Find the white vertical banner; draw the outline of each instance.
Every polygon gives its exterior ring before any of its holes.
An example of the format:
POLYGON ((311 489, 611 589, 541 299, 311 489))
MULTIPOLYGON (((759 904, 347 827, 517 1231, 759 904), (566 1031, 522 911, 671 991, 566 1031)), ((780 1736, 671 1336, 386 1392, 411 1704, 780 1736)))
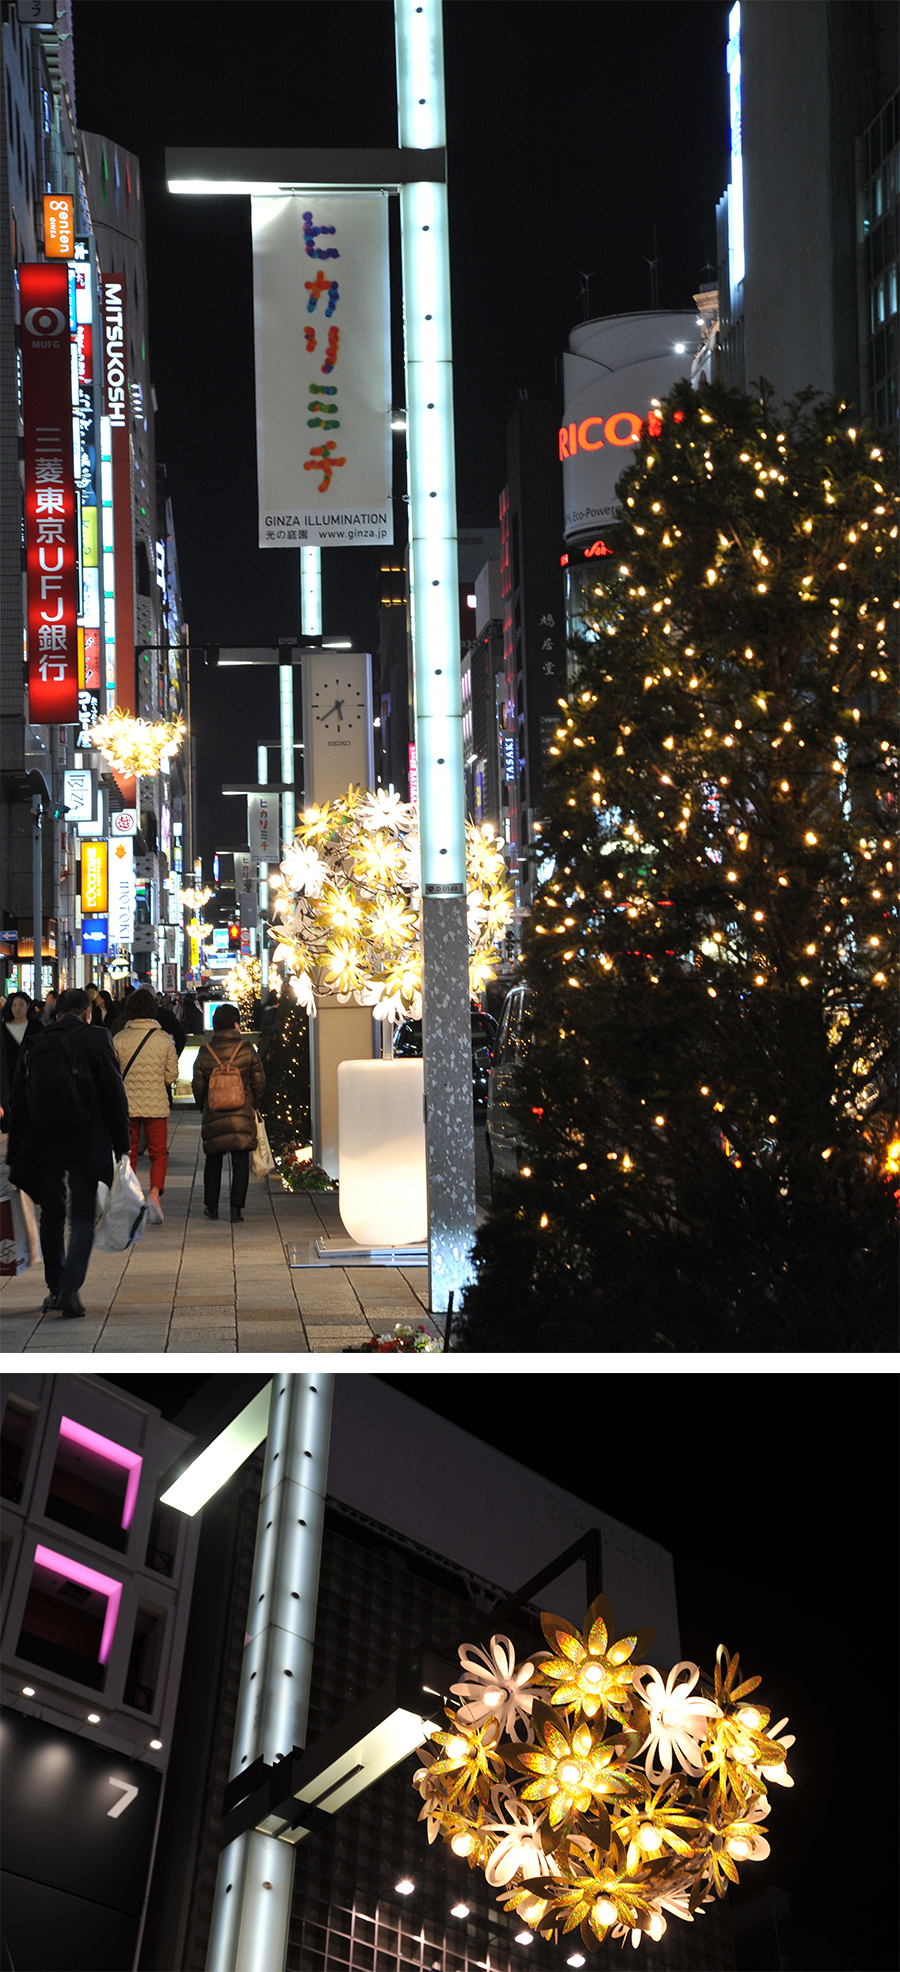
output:
POLYGON ((257 437, 260 547, 339 546, 392 542, 391 465, 391 393, 388 218, 386 198, 380 193, 310 193, 252 198, 257 437))
POLYGON ((279 796, 263 794, 248 796, 248 838, 251 857, 265 862, 278 860, 280 855, 279 826, 279 796))
POLYGON ((109 941, 111 947, 132 945, 134 936, 134 839, 115 836, 108 840, 108 895, 109 941))

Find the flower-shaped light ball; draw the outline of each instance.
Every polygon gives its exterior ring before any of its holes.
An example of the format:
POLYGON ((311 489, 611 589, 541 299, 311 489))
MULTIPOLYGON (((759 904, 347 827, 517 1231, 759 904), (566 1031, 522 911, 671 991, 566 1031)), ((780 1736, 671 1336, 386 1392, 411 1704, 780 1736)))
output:
POLYGON ((560 1650, 559 1659, 537 1659, 529 1685, 507 1639, 492 1638, 491 1650, 463 1645, 459 1656, 466 1678, 451 1689, 460 1706, 446 1708, 451 1730, 430 1732, 437 1745, 416 1777, 431 1835, 440 1832, 457 1854, 483 1870, 504 1907, 547 1938, 579 1928, 588 1950, 610 1935, 624 1943, 661 1938, 671 1917, 689 1922, 703 1905, 737 1879, 738 1867, 768 1855, 766 1782, 785 1783, 786 1719, 770 1734, 768 1711, 747 1699, 759 1680, 739 1681, 738 1659, 719 1647, 714 1694, 695 1690, 701 1675, 695 1665, 680 1662, 666 1678, 651 1665, 629 1663, 629 1645, 645 1642, 639 1630, 619 1638, 608 1605, 598 1599, 588 1612, 583 1635, 556 1617, 543 1618, 544 1635, 560 1650), (613 1685, 583 1675, 595 1666, 613 1685), (503 1715, 512 1737, 497 1740, 503 1715), (654 1754, 663 1759, 663 1775, 653 1772, 654 1754))
POLYGON ((90 744, 101 752, 121 774, 135 777, 152 776, 166 767, 182 745, 186 730, 185 722, 180 715, 173 721, 147 722, 116 707, 96 721, 89 731, 90 744))
POLYGON ((701 1744, 705 1735, 708 1719, 719 1716, 719 1708, 714 1701, 692 1693, 700 1675, 698 1666, 683 1659, 674 1666, 664 1683, 659 1672, 649 1665, 641 1664, 634 1668, 633 1684, 635 1692, 642 1700, 649 1718, 649 1729, 639 1749, 647 1754, 645 1765, 648 1778, 655 1783, 661 1776, 654 1766, 654 1756, 658 1755, 663 1775, 671 1774, 674 1756, 685 1771, 699 1776, 703 1771, 701 1744))
POLYGON ((460 1723, 478 1723, 490 1716, 496 1717, 501 1729, 511 1737, 527 1737, 527 1732, 518 1729, 530 1719, 536 1692, 532 1681, 535 1674, 535 1663, 532 1659, 517 1665, 512 1644, 507 1637, 496 1635, 491 1637, 489 1649, 465 1645, 459 1651, 460 1660, 468 1679, 451 1685, 451 1692, 464 1700, 456 1715, 460 1723))

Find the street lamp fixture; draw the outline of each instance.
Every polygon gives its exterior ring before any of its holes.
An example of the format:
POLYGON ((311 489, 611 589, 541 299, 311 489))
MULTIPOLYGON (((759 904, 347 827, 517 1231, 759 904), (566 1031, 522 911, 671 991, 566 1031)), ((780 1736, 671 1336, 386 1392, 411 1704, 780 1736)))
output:
MULTIPOLYGON (((160 1496, 161 1502, 192 1518, 258 1447, 266 1437, 270 1410, 271 1379, 247 1379, 257 1386, 235 1416, 231 1412, 235 1390, 226 1402, 224 1422, 214 1421, 199 1446, 195 1444, 166 1475, 166 1489, 160 1496)), ((241 1379, 241 1395, 246 1382, 241 1379)))

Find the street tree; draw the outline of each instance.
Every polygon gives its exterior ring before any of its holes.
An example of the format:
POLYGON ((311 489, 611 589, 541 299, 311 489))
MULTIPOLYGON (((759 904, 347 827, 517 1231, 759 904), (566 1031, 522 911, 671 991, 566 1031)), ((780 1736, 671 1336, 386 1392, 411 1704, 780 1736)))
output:
POLYGON ((542 855, 553 872, 536 899, 524 951, 530 1022, 518 1078, 523 1167, 476 1246, 478 1276, 464 1303, 464 1348, 883 1348, 894 1347, 893 1234, 897 1157, 893 1057, 896 993, 896 454, 883 435, 809 392, 781 407, 764 384, 756 396, 681 383, 648 419, 618 490, 622 516, 607 537, 554 738, 542 855))

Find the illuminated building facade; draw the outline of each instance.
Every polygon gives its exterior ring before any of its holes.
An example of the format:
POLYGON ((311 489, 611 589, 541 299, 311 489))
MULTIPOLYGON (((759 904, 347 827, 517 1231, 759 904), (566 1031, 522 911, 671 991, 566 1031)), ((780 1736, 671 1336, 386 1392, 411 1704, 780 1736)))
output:
POLYGON ((153 1407, 101 1378, 13 1374, 3 1380, 2 1403, 2 1730, 4 1770, 4 1951, 9 1963, 127 1968, 135 1962, 161 1795, 171 1747, 200 1525, 157 1505, 158 1478, 190 1440, 153 1407))
POLYGON ((27 23, 15 6, 3 10, 0 123, 0 524, 0 793, 3 801, 0 984, 40 996, 49 989, 103 979, 117 947, 124 966, 162 985, 161 963, 180 961, 176 875, 189 832, 185 762, 154 783, 117 780, 84 741, 92 720, 115 705, 152 716, 186 695, 185 656, 152 650, 135 666, 136 647, 185 642, 171 511, 158 493, 153 432, 155 403, 148 366, 146 278, 138 160, 103 138, 86 136, 76 129, 71 4, 36 4, 27 23), (116 834, 159 863, 156 887, 123 898, 115 932, 100 915, 87 925, 78 886, 82 838, 112 839, 116 834), (56 307, 70 346, 71 419, 60 421, 68 456, 34 458, 37 432, 45 433, 49 401, 32 363, 34 339, 28 323, 54 324, 56 307), (46 511, 50 475, 56 474, 71 509, 73 569, 64 568, 62 585, 35 614, 34 568, 49 571, 48 530, 62 518, 46 511), (47 315, 28 305, 38 282, 49 290, 61 289, 47 315), (133 953, 135 904, 147 927, 133 953), (26 571, 21 556, 23 517, 26 535, 26 571), (23 692, 23 654, 28 659, 28 684, 23 692), (40 926, 36 967, 34 923, 40 926))

